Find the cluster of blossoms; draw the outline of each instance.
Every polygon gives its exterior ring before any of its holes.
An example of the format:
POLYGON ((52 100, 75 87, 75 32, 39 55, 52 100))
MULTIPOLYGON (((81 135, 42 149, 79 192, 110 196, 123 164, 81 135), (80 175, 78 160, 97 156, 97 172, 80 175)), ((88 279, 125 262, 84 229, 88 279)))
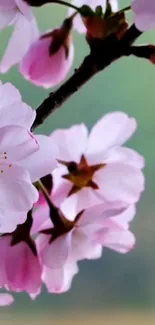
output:
MULTIPOLYGON (((144 188, 144 176, 142 170, 144 166, 144 160, 142 156, 133 150, 124 146, 125 142, 132 136, 136 129, 136 121, 123 112, 115 112, 103 116, 92 129, 89 135, 85 124, 75 125, 68 129, 56 130, 49 136, 41 135, 34 135, 32 131, 37 112, 23 102, 20 93, 12 84, 0 84, 0 227, 0 287, 10 292, 21 292, 26 291, 33 300, 39 295, 44 283, 49 293, 61 293, 66 291, 70 288, 73 277, 78 273, 78 262, 85 259, 96 259, 100 257, 104 246, 120 253, 127 253, 135 246, 135 238, 129 228, 130 224, 136 213, 136 205, 144 188)), ((15 0, 0 0, 0 29, 14 23, 15 27, 12 36, 0 65, 1 72, 5 72, 16 63, 20 63, 20 71, 25 77, 35 84, 46 88, 57 85, 65 78, 73 62, 74 53, 71 33, 73 26, 81 33, 87 33, 87 41, 91 44, 93 38, 103 39, 115 32, 120 39, 128 27, 123 13, 118 8, 117 0, 108 1, 104 0, 74 0, 68 16, 61 27, 40 36, 36 21, 32 13, 31 6, 55 1, 15 0)), ((154 0, 145 1, 141 0, 133 0, 131 7, 134 12, 134 19, 136 27, 141 31, 155 27, 155 7, 154 0)), ((0 305, 7 305, 13 302, 12 294, 4 292, 0 296, 0 305)))
POLYGON ((102 247, 108 247, 121 253, 125 253, 134 247, 135 241, 134 235, 129 231, 129 223, 135 215, 135 204, 139 199, 140 195, 144 188, 144 177, 142 171, 144 160, 139 154, 132 150, 122 146, 134 132, 136 128, 136 120, 120 112, 112 113, 105 116, 94 126, 89 135, 86 126, 82 124, 73 126, 69 129, 54 131, 50 136, 38 135, 33 135, 30 130, 35 117, 35 112, 22 101, 19 92, 10 84, 0 85, 0 150, 1 154, 0 169, 1 194, 0 205, 0 257, 1 261, 0 270, 0 286, 16 292, 26 291, 33 300, 40 293, 42 282, 46 285, 49 292, 56 293, 63 292, 69 289, 73 277, 78 271, 78 260, 99 258, 102 253, 102 247))

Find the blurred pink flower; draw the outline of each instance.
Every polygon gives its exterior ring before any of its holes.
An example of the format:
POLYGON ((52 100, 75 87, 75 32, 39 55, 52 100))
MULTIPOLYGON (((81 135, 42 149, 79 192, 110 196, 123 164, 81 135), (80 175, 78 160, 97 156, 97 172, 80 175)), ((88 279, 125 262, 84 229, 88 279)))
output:
POLYGON ((10 25, 15 25, 14 30, 3 58, 0 67, 0 72, 3 73, 7 72, 13 65, 21 61, 23 57, 28 50, 32 42, 38 37, 39 33, 36 21, 32 14, 31 7, 27 5, 26 1, 20 0, 0 0, 0 30, 10 25))
POLYGON ((89 209, 78 215, 73 223, 64 223, 64 229, 60 227, 53 228, 51 220, 49 218, 49 208, 45 205, 37 210, 34 216, 34 221, 37 220, 37 225, 35 230, 33 227, 33 231, 44 231, 36 238, 37 249, 43 269, 42 278, 43 281, 46 285, 49 292, 60 293, 69 290, 73 277, 78 271, 77 262, 84 259, 96 259, 101 257, 102 251, 102 247, 107 247, 119 252, 120 253, 126 253, 134 247, 135 241, 135 237, 129 230, 129 223, 135 215, 135 207, 133 206, 126 209, 120 209, 111 205, 111 208, 102 204, 89 209))
POLYGON ((34 253, 29 246, 24 240, 19 242, 16 244, 12 244, 12 239, 13 239, 12 235, 9 235, 0 237, 0 258, 1 262, 0 271, 0 286, 6 288, 11 291, 20 292, 25 291, 34 299, 37 294, 39 294, 41 287, 41 266, 38 257, 34 253))
MULTIPOLYGON (((80 7, 84 5, 88 5, 94 11, 97 6, 101 6, 103 10, 104 13, 106 6, 106 4, 107 0, 73 0, 72 3, 77 6, 80 7)), ((86 28, 80 16, 81 15, 77 15, 74 19, 74 28, 80 33, 86 33, 86 28)), ((113 12, 116 12, 118 9, 118 1, 116 0, 110 0, 110 3, 112 7, 113 12)), ((69 16, 73 14, 75 9, 69 8, 68 14, 69 16)))
POLYGON ((132 9, 135 15, 134 19, 136 27, 141 31, 146 31, 155 28, 155 1, 153 0, 133 0, 132 7, 132 9))
POLYGON ((137 202, 144 187, 144 177, 141 170, 144 166, 144 158, 134 151, 128 148, 122 147, 123 143, 127 141, 136 130, 136 122, 134 118, 129 118, 125 113, 117 112, 105 115, 92 129, 88 137, 88 131, 85 125, 77 125, 65 130, 57 130, 50 136, 59 148, 59 153, 57 158, 59 162, 59 166, 53 171, 54 184, 52 200, 55 204, 61 208, 62 212, 66 215, 69 220, 73 220, 74 216, 82 210, 95 205, 108 202, 119 202, 125 206, 137 202))
POLYGON ((24 77, 29 80, 37 86, 41 86, 45 88, 49 88, 55 86, 65 79, 71 67, 73 61, 74 53, 74 49, 70 33, 62 40, 63 36, 63 32, 61 28, 60 28, 42 36, 32 45, 27 53, 24 57, 22 61, 20 66, 20 70, 24 77), (62 32, 62 38, 60 37, 62 32))

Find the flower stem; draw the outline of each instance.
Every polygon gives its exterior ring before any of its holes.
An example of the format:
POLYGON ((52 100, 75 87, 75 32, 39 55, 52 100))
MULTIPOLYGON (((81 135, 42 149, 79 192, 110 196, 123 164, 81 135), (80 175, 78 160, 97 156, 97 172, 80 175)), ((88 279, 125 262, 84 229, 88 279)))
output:
POLYGON ((131 6, 128 6, 118 11, 120 13, 131 10, 131 6))

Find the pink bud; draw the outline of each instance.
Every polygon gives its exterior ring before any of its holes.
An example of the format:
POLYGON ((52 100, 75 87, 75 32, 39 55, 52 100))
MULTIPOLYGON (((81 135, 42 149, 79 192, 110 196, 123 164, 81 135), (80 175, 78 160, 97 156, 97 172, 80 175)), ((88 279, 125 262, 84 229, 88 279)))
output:
POLYGON ((32 45, 27 53, 23 59, 20 66, 20 70, 24 77, 29 80, 37 86, 41 86, 45 88, 49 88, 55 86, 64 80, 72 64, 74 55, 74 49, 73 44, 71 40, 70 33, 67 34, 65 38, 63 38, 63 32, 62 27, 41 37, 34 43, 32 45))

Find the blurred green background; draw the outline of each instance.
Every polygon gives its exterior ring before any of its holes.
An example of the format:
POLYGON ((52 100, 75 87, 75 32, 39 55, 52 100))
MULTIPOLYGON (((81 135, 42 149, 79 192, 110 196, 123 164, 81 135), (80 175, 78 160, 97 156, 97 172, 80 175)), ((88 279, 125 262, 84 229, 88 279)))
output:
MULTIPOLYGON (((117 316, 116 312, 110 312, 117 309, 124 310, 130 308, 131 312, 126 316, 131 318, 130 324, 143 324, 144 315, 147 315, 147 321, 154 323, 152 311, 142 312, 140 320, 134 317, 133 310, 151 310, 155 305, 155 256, 154 252, 155 244, 155 139, 155 67, 145 60, 132 57, 122 59, 112 65, 102 73, 98 75, 70 99, 60 110, 53 114, 39 131, 47 134, 56 128, 67 127, 75 123, 84 122, 90 127, 104 114, 111 111, 123 110, 138 120, 138 131, 128 144, 143 154, 146 160, 145 174, 146 178, 146 189, 138 208, 137 216, 132 224, 132 230, 136 233, 137 243, 134 251, 124 256, 112 252, 105 249, 102 259, 95 261, 88 261, 80 263, 80 272, 73 282, 72 288, 68 293, 61 295, 48 295, 44 290, 42 295, 33 303, 26 295, 16 295, 16 303, 13 307, 0 311, 0 318, 4 324, 21 323, 26 325, 28 321, 34 324, 38 323, 37 312, 42 317, 40 323, 68 324, 101 324, 105 321, 109 324, 128 324, 123 317, 117 316), (70 313, 77 316, 72 318, 68 316, 65 323, 65 316, 70 313), (101 319, 92 318, 96 311, 101 319), (86 318, 79 318, 83 312, 86 318), (28 314, 32 316, 28 319, 24 317, 28 314), (63 319, 59 323, 59 316, 63 319), (57 316, 56 320, 53 315, 57 316)), ((3 82, 8 81, 12 82, 21 92, 24 100, 34 108, 38 106, 48 94, 46 90, 33 86, 22 78, 18 71, 18 67, 15 67, 7 74, 0 77, 3 82)), ((50 5, 34 11, 42 31, 59 26, 66 14, 66 8, 56 5, 50 5)), ((74 33, 75 57, 73 69, 78 67, 80 63, 88 52, 88 47, 83 36, 74 33)), ((7 44, 11 28, 0 33, 0 55, 2 55, 7 44)), ((143 35, 138 42, 143 43, 155 43, 155 31, 143 35)), ((127 5, 130 1, 121 0, 123 6, 127 5)))

